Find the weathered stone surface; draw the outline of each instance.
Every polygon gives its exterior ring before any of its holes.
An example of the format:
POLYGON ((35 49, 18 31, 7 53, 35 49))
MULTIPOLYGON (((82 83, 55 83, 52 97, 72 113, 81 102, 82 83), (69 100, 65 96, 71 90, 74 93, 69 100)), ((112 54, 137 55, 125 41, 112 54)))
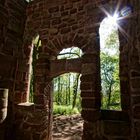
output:
POLYGON ((81 114, 84 120, 87 121, 91 122, 95 122, 100 119, 100 115, 101 115, 99 111, 97 110, 92 109, 88 108, 87 108, 83 110, 82 110, 81 114))
POLYGON ((101 103, 100 98, 96 98, 94 99, 82 99, 82 103, 81 104, 82 108, 99 108, 100 110, 101 103))
POLYGON ((81 73, 81 71, 82 63, 80 59, 71 59, 69 60, 64 59, 60 60, 52 60, 51 63, 51 74, 52 78, 62 74, 70 72, 74 72, 81 73))
POLYGON ((103 121, 104 132, 106 135, 119 137, 122 136, 126 137, 130 136, 130 124, 126 122, 123 122, 119 121, 121 122, 117 121, 103 121))
MULTIPOLYGON (((126 40, 120 33, 120 74, 121 96, 122 111, 121 114, 126 113, 126 117, 121 118, 120 115, 114 115, 111 111, 106 113, 111 117, 103 117, 104 113, 100 109, 100 91, 101 87, 100 78, 100 58, 99 48, 100 50, 99 39, 99 27, 98 25, 106 15, 104 13, 99 7, 101 6, 107 8, 107 10, 114 9, 114 5, 116 6, 118 1, 100 0, 53 0, 47 1, 39 0, 35 0, 27 4, 26 0, 2 0, 0 3, 0 71, 0 86, 3 87, 8 88, 10 95, 8 109, 7 126, 3 126, 1 127, 7 127, 6 134, 7 139, 13 138, 15 140, 39 140, 50 139, 51 134, 52 112, 52 96, 52 78, 61 74, 68 72, 76 72, 82 74, 81 79, 82 115, 84 119, 83 140, 132 140, 140 140, 140 98, 140 46, 140 32, 140 21, 138 8, 140 10, 139 0, 133 0, 129 1, 129 5, 131 4, 135 16, 130 21, 124 18, 120 24, 127 36, 126 40), (39 50, 40 54, 36 64, 35 77, 36 81, 35 86, 35 104, 30 110, 27 106, 19 108, 13 104, 15 104, 27 101, 29 88, 32 48, 33 50, 32 41, 39 34, 42 42, 42 46, 39 50), (64 48, 72 47, 73 46, 77 46, 84 52, 82 58, 71 60, 55 60, 59 52, 64 48)), ((128 5, 126 0, 121 3, 122 8, 128 5)), ((1 131, 0 132, 0 136, 2 136, 1 131)))

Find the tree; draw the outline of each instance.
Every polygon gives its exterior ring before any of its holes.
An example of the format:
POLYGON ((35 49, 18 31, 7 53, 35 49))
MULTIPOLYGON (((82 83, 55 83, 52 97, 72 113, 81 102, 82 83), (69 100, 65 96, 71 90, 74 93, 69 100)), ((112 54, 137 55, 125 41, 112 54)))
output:
POLYGON ((72 108, 74 108, 76 104, 76 102, 78 91, 79 80, 80 74, 76 74, 76 75, 73 87, 73 101, 72 108))
POLYGON ((114 27, 110 33, 106 38, 104 42, 104 46, 101 50, 101 56, 100 54, 101 62, 101 78, 102 90, 102 94, 103 100, 101 100, 105 103, 102 103, 102 107, 106 109, 110 109, 111 106, 120 104, 120 95, 119 78, 119 43, 118 30, 115 28, 114 27), (117 99, 114 99, 115 98, 117 99))
POLYGON ((118 66, 119 60, 117 56, 111 56, 104 53, 101 53, 101 78, 102 84, 101 82, 102 86, 102 95, 104 96, 108 96, 108 98, 106 103, 106 107, 108 110, 111 104, 111 94, 115 93, 116 90, 118 90, 119 84, 119 77, 118 79, 119 73, 119 68, 118 66))
POLYGON ((114 29, 114 31, 113 29, 111 33, 110 33, 105 41, 105 45, 106 47, 111 49, 114 48, 117 50, 118 50, 119 45, 119 41, 118 30, 114 29))

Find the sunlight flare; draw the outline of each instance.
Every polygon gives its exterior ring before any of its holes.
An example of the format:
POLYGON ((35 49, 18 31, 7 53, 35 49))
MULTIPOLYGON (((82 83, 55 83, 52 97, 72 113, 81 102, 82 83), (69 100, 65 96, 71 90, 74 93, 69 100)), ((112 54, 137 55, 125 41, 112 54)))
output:
POLYGON ((112 15, 102 6, 99 7, 105 14, 107 17, 107 19, 111 26, 113 25, 115 27, 119 29, 120 33, 124 36, 126 40, 129 40, 129 36, 126 32, 119 24, 121 22, 123 22, 123 20, 128 18, 132 17, 132 14, 133 10, 132 6, 128 5, 129 6, 126 6, 120 10, 121 4, 121 3, 119 0, 116 6, 116 9, 114 10, 114 14, 112 15))
POLYGON ((109 14, 108 19, 108 23, 109 21, 111 25, 117 26, 118 14, 113 14, 115 15, 111 16, 109 14))

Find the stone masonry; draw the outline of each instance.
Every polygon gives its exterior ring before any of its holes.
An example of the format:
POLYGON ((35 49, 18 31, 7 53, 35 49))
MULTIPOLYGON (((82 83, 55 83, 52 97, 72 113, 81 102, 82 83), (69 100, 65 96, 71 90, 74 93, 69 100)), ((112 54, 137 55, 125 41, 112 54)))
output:
POLYGON ((0 88, 5 88, 9 89, 9 94, 8 115, 3 125, 0 124, 0 130, 5 129, 2 140, 52 140, 52 95, 53 86, 52 83, 53 78, 67 72, 74 72, 81 73, 81 85, 80 85, 82 101, 82 110, 81 115, 84 121, 82 140, 140 140, 140 31, 140 4, 139 0, 34 0, 28 3, 24 0, 0 0, 0 84, 0 88), (111 14, 118 4, 119 6, 118 11, 129 5, 133 6, 132 16, 120 21, 120 25, 124 31, 119 33, 120 43, 120 73, 121 99, 122 111, 100 110, 101 100, 100 93, 101 89, 100 70, 100 43, 99 28, 102 21, 106 16, 101 7, 105 8, 111 14), (32 61, 31 61, 33 46, 33 40, 39 35, 42 45, 41 47, 35 69, 35 88, 34 103, 28 103, 30 80, 30 70, 32 61), (68 60, 57 60, 57 56, 62 49, 67 48, 74 47, 72 46, 79 47, 82 51, 84 55, 80 58, 68 60))

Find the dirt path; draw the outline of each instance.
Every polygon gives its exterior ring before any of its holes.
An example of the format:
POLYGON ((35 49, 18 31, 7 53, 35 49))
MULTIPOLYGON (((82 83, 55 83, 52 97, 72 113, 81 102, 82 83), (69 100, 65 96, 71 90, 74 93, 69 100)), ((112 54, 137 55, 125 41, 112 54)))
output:
POLYGON ((53 140, 81 140, 83 127, 83 121, 81 117, 79 116, 81 115, 73 115, 71 116, 64 116, 54 117, 53 128, 53 140))

